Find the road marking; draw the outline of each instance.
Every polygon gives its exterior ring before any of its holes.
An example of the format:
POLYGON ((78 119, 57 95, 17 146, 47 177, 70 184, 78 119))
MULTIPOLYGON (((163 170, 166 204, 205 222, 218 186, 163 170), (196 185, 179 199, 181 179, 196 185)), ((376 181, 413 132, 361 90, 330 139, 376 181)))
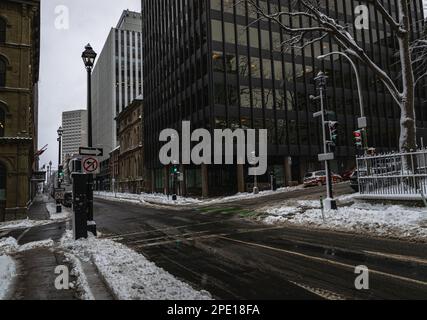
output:
POLYGON ((228 219, 226 220, 220 220, 212 222, 201 223, 195 224, 186 225, 174 227, 170 227, 161 229, 157 229, 146 231, 136 232, 124 234, 120 234, 112 235, 107 237, 103 237, 103 239, 108 239, 113 240, 117 238, 120 238, 134 236, 152 233, 172 230, 176 230, 184 228, 189 228, 193 227, 209 225, 214 224, 221 224, 227 222, 236 221, 236 219, 228 219))
POLYGON ((209 232, 209 230, 204 231, 190 233, 186 233, 173 235, 167 235, 160 237, 144 239, 127 242, 130 244, 135 244, 153 241, 155 240, 159 240, 176 237, 173 241, 186 240, 188 236, 193 236, 201 234, 204 234, 209 232))
POLYGON ((315 288, 306 285, 291 281, 288 281, 291 283, 299 287, 316 295, 324 299, 329 300, 337 301, 339 300, 343 301, 348 299, 343 296, 325 289, 315 288))
POLYGON ((32 229, 30 228, 27 229, 23 232, 21 234, 16 240, 19 245, 20 240, 32 229))
MULTIPOLYGON (((225 234, 216 234, 212 235, 200 236, 198 237, 186 238, 180 241, 185 241, 204 240, 214 238, 219 238, 222 236, 228 236, 225 234)), ((157 246, 161 245, 165 245, 173 243, 175 243, 180 239, 174 239, 176 240, 160 241, 161 242, 147 244, 135 246, 135 248, 144 248, 157 246)))
MULTIPOLYGON (((194 237, 182 239, 180 240, 182 241, 186 241, 203 240, 213 238, 220 238, 225 236, 229 236, 241 234, 254 233, 272 230, 276 230, 284 228, 282 227, 272 227, 268 228, 263 228, 251 230, 251 229, 240 230, 239 232, 229 233, 225 233, 213 234, 205 236, 194 237)), ((177 239, 171 240, 163 241, 151 244, 136 246, 136 248, 150 247, 159 245, 163 245, 173 243, 180 239, 176 238, 177 239)), ((172 237, 172 235, 166 235, 162 238, 168 238, 172 237)))
MULTIPOLYGON (((220 238, 228 241, 243 244, 249 246, 261 248, 265 249, 284 253, 296 256, 307 259, 315 260, 316 261, 330 264, 347 268, 354 272, 355 266, 347 264, 340 262, 330 260, 323 258, 312 256, 300 253, 278 248, 268 246, 259 244, 242 241, 229 238, 224 236, 220 238)), ((370 273, 372 273, 396 279, 407 282, 410 282, 418 285, 427 286, 427 282, 417 280, 405 277, 387 273, 371 269, 370 268, 370 273)))
POLYGON ((387 258, 404 262, 413 262, 415 263, 427 265, 427 260, 420 258, 416 257, 399 255, 395 254, 383 253, 379 252, 367 251, 362 251, 365 253, 371 255, 387 258))

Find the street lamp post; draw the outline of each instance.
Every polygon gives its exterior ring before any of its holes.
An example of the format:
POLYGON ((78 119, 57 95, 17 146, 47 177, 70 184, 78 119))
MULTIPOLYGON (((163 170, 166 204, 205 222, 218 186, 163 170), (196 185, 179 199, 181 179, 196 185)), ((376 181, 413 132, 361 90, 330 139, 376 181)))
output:
POLYGON ((91 77, 92 71, 97 54, 93 49, 89 43, 85 48, 85 50, 82 54, 82 58, 87 72, 87 101, 88 123, 88 147, 92 147, 92 110, 91 87, 91 77))
POLYGON ((52 186, 52 166, 53 164, 51 160, 49 163, 49 182, 48 180, 49 188, 50 193, 52 189, 51 190, 52 186))
MULTIPOLYGON (((58 140, 57 138, 59 148, 58 149, 58 167, 57 180, 58 178, 57 187, 59 189, 61 189, 61 175, 62 159, 61 155, 62 149, 62 143, 63 129, 62 127, 59 127, 58 131, 57 129, 58 136, 58 140)), ((57 207, 57 213, 61 213, 62 211, 61 199, 56 199, 57 207)))
POLYGON ((322 72, 320 72, 315 79, 317 88, 319 92, 319 97, 313 97, 313 99, 320 99, 321 111, 315 114, 315 117, 319 116, 321 117, 324 154, 323 154, 325 165, 326 177, 327 197, 324 202, 324 205, 327 210, 336 210, 337 206, 336 202, 333 198, 332 181, 330 166, 328 155, 330 155, 328 152, 328 145, 326 131, 326 124, 327 124, 325 115, 326 111, 324 105, 324 94, 326 91, 326 82, 328 77, 322 72))
POLYGON ((355 73, 358 90, 359 101, 360 107, 360 118, 358 118, 358 128, 363 130, 364 134, 364 138, 363 136, 365 150, 368 151, 368 146, 369 146, 368 142, 367 127, 367 119, 365 115, 364 104, 362 89, 360 78, 360 76, 356 65, 353 61, 348 55, 344 53, 339 51, 335 51, 324 55, 318 56, 318 59, 321 60, 325 59, 333 55, 338 55, 342 56, 348 60, 353 69, 355 73))
MULTIPOLYGON (((85 67, 87 71, 87 101, 88 123, 88 146, 89 148, 93 147, 92 134, 92 110, 91 87, 91 76, 97 54, 93 49, 89 43, 85 48, 84 52, 82 53, 82 57, 85 67)), ((88 226, 95 226, 93 233, 96 234, 96 227, 93 221, 94 216, 93 211, 93 175, 89 173, 88 180, 88 188, 87 192, 88 206, 88 226)))

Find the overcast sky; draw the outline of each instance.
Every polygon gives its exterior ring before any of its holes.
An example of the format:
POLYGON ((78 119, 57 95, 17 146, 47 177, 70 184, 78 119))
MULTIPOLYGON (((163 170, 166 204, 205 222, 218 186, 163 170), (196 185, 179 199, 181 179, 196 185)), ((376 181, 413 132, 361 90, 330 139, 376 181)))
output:
POLYGON ((39 101, 39 147, 49 144, 48 151, 43 155, 40 161, 40 167, 52 160, 56 168, 58 156, 57 136, 56 132, 61 123, 61 116, 63 111, 78 109, 86 109, 86 75, 81 58, 81 54, 86 44, 91 43, 96 52, 100 53, 111 27, 115 27, 124 9, 140 11, 141 7, 141 0, 49 0, 42 2, 42 18, 41 61, 39 101), (64 16, 64 6, 68 10, 69 20, 69 27, 65 29, 67 20, 59 19, 64 16), (56 27, 58 22, 61 28, 56 27))
POLYGON ((50 0, 42 1, 41 44, 41 64, 39 90, 39 147, 49 144, 48 151, 40 158, 40 166, 47 164, 50 160, 57 166, 58 153, 57 136, 56 132, 61 123, 61 116, 63 111, 78 109, 86 109, 86 74, 81 57, 82 52, 87 43, 90 43, 99 54, 111 28, 116 26, 123 10, 127 9, 141 11, 141 0, 50 0), (65 6, 69 14, 69 29, 63 29, 66 24, 66 19, 59 19, 64 17, 64 7, 60 6, 65 6), (61 29, 57 29, 58 21, 61 29), (57 14, 54 10, 59 10, 57 14))

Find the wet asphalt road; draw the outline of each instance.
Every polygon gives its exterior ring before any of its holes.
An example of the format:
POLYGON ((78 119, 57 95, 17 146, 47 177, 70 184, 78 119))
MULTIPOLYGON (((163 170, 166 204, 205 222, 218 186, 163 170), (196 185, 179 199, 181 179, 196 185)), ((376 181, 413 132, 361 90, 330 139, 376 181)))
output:
MULTIPOLYGON (((175 276, 189 283, 195 288, 208 290, 218 299, 277 299, 281 300, 306 299, 427 299, 427 244, 403 242, 349 234, 287 226, 267 226, 248 219, 253 208, 268 200, 253 199, 203 208, 181 208, 176 210, 162 207, 152 207, 99 200, 95 202, 95 218, 104 237, 119 241, 136 250, 175 276), (355 290, 355 268, 362 264, 370 269, 369 290, 355 290)), ((321 188, 309 190, 300 190, 286 194, 271 196, 285 198, 303 197, 306 193, 323 193, 321 188)), ((346 193, 345 186, 338 188, 342 193, 346 193)))

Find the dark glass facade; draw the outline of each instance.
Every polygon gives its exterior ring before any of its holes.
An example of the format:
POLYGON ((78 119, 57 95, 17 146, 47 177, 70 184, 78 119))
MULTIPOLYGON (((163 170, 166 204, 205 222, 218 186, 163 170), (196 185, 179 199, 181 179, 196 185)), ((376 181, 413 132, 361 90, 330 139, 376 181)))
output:
MULTIPOLYGON (((345 59, 336 56, 321 62, 316 57, 339 49, 332 39, 326 38, 301 50, 283 50, 281 43, 289 37, 278 26, 267 21, 258 21, 258 14, 245 1, 227 0, 143 0, 144 78, 146 154, 147 168, 153 171, 155 189, 160 190, 165 187, 165 173, 158 159, 160 150, 159 133, 166 128, 180 129, 181 121, 190 120, 193 128, 251 128, 268 130, 269 172, 274 170, 280 185, 301 180, 306 171, 319 169, 321 165, 316 159, 321 150, 321 125, 312 115, 320 108, 308 98, 316 93, 313 77, 322 69, 328 76, 328 110, 333 111, 340 124, 339 141, 336 151, 337 159, 334 164, 334 171, 341 172, 354 166, 355 149, 352 132, 357 129, 357 119, 360 115, 356 83, 353 70, 345 59)), ((380 151, 396 149, 398 145, 400 111, 382 83, 378 81, 364 65, 358 64, 369 125, 368 129, 369 143, 380 151)), ((377 11, 371 8, 370 29, 365 31, 349 30, 373 59, 389 73, 398 78, 399 70, 396 55, 397 42, 385 20, 377 11)), ((237 167, 210 165, 205 176, 200 168, 186 168, 188 190, 198 191, 205 183, 210 195, 237 192, 237 167)), ((326 0, 325 9, 327 14, 350 26, 355 19, 354 8, 361 3, 355 0, 326 0)), ((424 107, 427 96, 423 85, 418 85, 416 98, 417 124, 421 138, 427 125, 427 111, 424 107)), ((419 37, 424 27, 422 0, 411 1, 414 38, 419 37)), ((259 0, 257 4, 267 12, 289 11, 292 0, 259 0)), ((396 0, 384 0, 385 7, 396 16, 396 0)), ((289 17, 283 16, 284 23, 299 27, 303 22, 300 18, 289 21, 289 17)), ((244 176, 245 183, 250 183, 252 178, 244 176)), ((267 175, 258 180, 268 182, 267 175)))

